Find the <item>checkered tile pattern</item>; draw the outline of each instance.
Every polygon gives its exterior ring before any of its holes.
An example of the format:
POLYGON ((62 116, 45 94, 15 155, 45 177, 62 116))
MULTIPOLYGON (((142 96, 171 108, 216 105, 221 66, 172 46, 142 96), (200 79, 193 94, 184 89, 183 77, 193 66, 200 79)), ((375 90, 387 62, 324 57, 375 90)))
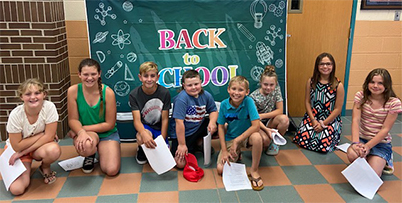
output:
MULTIPOLYGON (((142 166, 137 164, 135 160, 137 143, 122 143, 121 173, 115 177, 107 177, 101 172, 98 163, 91 174, 85 174, 80 170, 65 172, 56 163, 52 165, 52 169, 57 171, 57 181, 51 185, 44 184, 39 172, 35 170, 41 164, 34 161, 32 180, 27 192, 21 196, 15 197, 5 190, 2 179, 0 179, 0 202, 23 202, 27 201, 34 202, 364 202, 369 201, 356 192, 342 175, 341 171, 347 167, 348 163, 345 152, 337 151, 326 155, 305 150, 290 142, 292 136, 289 132, 286 136, 288 144, 281 147, 278 156, 262 155, 260 166, 260 173, 266 188, 258 192, 250 190, 233 192, 226 192, 222 181, 222 177, 217 174, 215 161, 208 167, 204 167, 205 177, 198 183, 189 182, 183 178, 182 171, 174 169, 160 176, 153 172, 148 164, 142 166)), ((402 120, 400 115, 392 129, 395 170, 394 175, 382 175, 384 182, 372 202, 402 202, 402 120)), ((65 139, 60 142, 62 153, 60 161, 77 156, 70 139, 65 139)), ((344 123, 341 143, 350 142, 350 132, 351 117, 342 117, 344 123)), ((251 165, 251 151, 242 151, 242 162, 249 166, 251 165)), ((196 154, 200 166, 203 167, 202 153, 196 154)), ((216 151, 220 149, 218 140, 213 140, 213 145, 216 151)), ((2 141, 0 152, 3 151, 4 143, 2 141)), ((295 118, 296 123, 300 122, 301 118, 295 118)), ((212 158, 216 160, 217 153, 212 158)))

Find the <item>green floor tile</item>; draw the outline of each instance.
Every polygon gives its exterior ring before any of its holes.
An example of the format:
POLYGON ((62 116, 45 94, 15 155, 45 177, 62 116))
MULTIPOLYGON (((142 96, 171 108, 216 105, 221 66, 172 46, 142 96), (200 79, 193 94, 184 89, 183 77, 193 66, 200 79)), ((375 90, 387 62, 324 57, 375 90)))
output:
POLYGON ((281 167, 293 185, 318 184, 325 184, 329 183, 326 180, 316 168, 312 165, 307 165, 305 166, 283 166, 281 167))
MULTIPOLYGON (((55 175, 58 177, 66 177, 68 176, 70 172, 65 171, 63 168, 62 169, 58 163, 60 161, 57 161, 53 163, 52 162, 51 167, 52 171, 54 171, 58 174, 55 175)), ((36 169, 36 170, 32 176, 30 177, 33 178, 38 179, 42 179, 43 177, 40 173, 38 169, 36 169)), ((80 170, 82 169, 77 169, 80 170)))
POLYGON ((97 196, 99 192, 100 187, 104 179, 104 176, 86 176, 82 177, 68 177, 57 197, 72 197, 91 196, 97 196))
POLYGON ((310 161, 313 165, 322 165, 337 164, 341 164, 345 163, 335 154, 336 153, 330 152, 326 154, 303 149, 302 152, 310 161))
MULTIPOLYGON (((259 166, 261 167, 270 166, 279 166, 279 165, 274 157, 275 156, 269 156, 262 152, 262 153, 259 166)), ((248 167, 251 167, 252 163, 252 151, 243 151, 242 154, 242 158, 241 163, 245 164, 247 168, 248 167)))
POLYGON ((127 195, 117 195, 105 196, 101 196, 97 197, 96 201, 97 203, 108 202, 137 202, 138 196, 137 194, 129 194, 127 195))
POLYGON ((389 181, 400 180, 397 176, 393 175, 387 175, 383 174, 381 177, 382 180, 385 181, 389 181))
POLYGON ((258 192, 253 190, 240 190, 242 191, 237 191, 237 194, 239 199, 241 203, 256 202, 262 202, 261 198, 259 194, 260 193, 264 192, 264 190, 258 192))
POLYGON ((6 143, 5 141, 1 142, 0 143, 0 148, 3 149, 5 147, 6 143))
POLYGON ((220 202, 225 203, 231 203, 238 202, 238 199, 237 192, 233 191, 227 191, 224 189, 218 189, 218 194, 220 198, 220 202))
POLYGON ((219 151, 214 151, 216 152, 212 155, 211 156, 211 161, 209 165, 205 166, 204 165, 204 157, 203 153, 199 152, 195 153, 194 155, 196 156, 197 160, 198 166, 204 169, 209 169, 216 168, 217 164, 216 165, 217 159, 217 157, 219 153, 219 151))
POLYGON ((139 165, 136 161, 135 157, 121 157, 121 166, 120 173, 138 173, 142 172, 143 168, 143 165, 139 165))
POLYGON ((178 189, 178 184, 177 171, 169 171, 169 172, 159 175, 155 173, 151 172, 152 173, 142 173, 142 177, 141 181, 140 192, 152 192, 173 191, 177 191, 178 189))
POLYGON ((265 202, 301 202, 303 201, 296 190, 295 190, 293 186, 271 186, 267 187, 266 185, 263 192, 260 192, 260 195, 264 203, 265 202))
POLYGON ((64 138, 59 140, 59 145, 62 146, 73 146, 73 139, 70 138, 70 137, 66 137, 64 138))
POLYGON ((41 199, 39 200, 23 200, 13 201, 13 203, 51 203, 55 200, 51 199, 41 199))
POLYGON ((190 191, 179 191, 179 201, 180 203, 189 202, 219 202, 219 199, 217 190, 194 190, 190 191))
POLYGON ((377 194, 374 196, 373 200, 370 200, 362 196, 356 191, 354 189, 349 183, 343 183, 341 184, 331 184, 331 185, 334 189, 345 201, 349 203, 366 202, 386 202, 382 197, 377 194))
MULTIPOLYGON (((398 136, 397 133, 391 133, 392 137, 392 143, 391 141, 392 146, 396 146, 401 147, 402 145, 402 137, 398 136)), ((401 134, 400 132, 399 134, 401 134)))
POLYGON ((11 200, 15 197, 8 191, 6 191, 6 188, 3 180, 0 180, 0 200, 11 200))
POLYGON ((298 145, 294 143, 293 142, 293 138, 295 134, 296 133, 288 133, 290 132, 286 133, 284 137, 287 141, 286 145, 280 146, 280 150, 287 150, 291 149, 291 150, 295 149, 299 149, 298 145))

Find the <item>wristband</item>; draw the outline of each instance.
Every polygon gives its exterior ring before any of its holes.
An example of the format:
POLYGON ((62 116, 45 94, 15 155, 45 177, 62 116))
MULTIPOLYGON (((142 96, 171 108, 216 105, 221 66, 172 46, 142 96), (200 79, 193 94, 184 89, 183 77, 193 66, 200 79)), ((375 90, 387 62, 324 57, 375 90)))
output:
POLYGON ((353 142, 349 145, 359 144, 361 142, 353 142))

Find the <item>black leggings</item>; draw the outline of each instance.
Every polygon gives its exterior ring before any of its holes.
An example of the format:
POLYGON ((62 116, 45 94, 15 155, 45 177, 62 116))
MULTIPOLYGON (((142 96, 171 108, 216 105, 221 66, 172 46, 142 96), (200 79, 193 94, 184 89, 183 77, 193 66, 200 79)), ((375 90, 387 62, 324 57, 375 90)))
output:
MULTIPOLYGON (((208 131, 207 128, 209 123, 209 119, 207 118, 205 118, 201 125, 195 133, 189 136, 186 136, 185 139, 186 145, 188 149, 188 152, 194 154, 197 148, 197 141, 207 135, 208 131)), ((172 139, 172 143, 171 150, 172 155, 175 156, 176 151, 178 146, 178 140, 176 139, 172 139)))

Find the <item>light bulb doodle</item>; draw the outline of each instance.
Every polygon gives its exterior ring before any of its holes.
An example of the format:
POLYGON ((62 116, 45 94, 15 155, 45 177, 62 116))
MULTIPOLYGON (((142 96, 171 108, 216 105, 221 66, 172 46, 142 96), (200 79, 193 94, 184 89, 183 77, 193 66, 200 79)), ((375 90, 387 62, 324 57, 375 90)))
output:
POLYGON ((266 45, 262 42, 258 42, 256 45, 256 54, 259 64, 260 62, 263 66, 266 62, 268 64, 266 65, 271 65, 271 60, 273 59, 274 53, 270 47, 266 45))
POLYGON ((94 19, 97 20, 99 20, 102 26, 106 25, 106 20, 105 22, 106 17, 110 17, 111 19, 115 19, 117 18, 116 14, 109 14, 108 12, 112 10, 112 7, 110 6, 109 5, 105 11, 105 7, 104 3, 99 3, 99 9, 97 8, 96 7, 95 12, 100 14, 103 17, 101 17, 97 14, 94 15, 94 19))
POLYGON ((278 4, 278 6, 277 6, 274 4, 270 4, 269 9, 270 12, 273 12, 275 16, 280 17, 283 13, 283 9, 284 9, 286 5, 284 1, 280 1, 278 4))
POLYGON ((270 42, 271 46, 275 46, 276 42, 276 38, 283 39, 283 35, 278 34, 281 30, 281 28, 279 28, 275 31, 276 26, 275 25, 271 25, 269 30, 266 31, 267 37, 266 35, 264 39, 270 42), (272 36, 272 40, 270 37, 268 36, 272 36))
POLYGON ((115 65, 108 70, 107 71, 105 75, 105 78, 108 79, 112 77, 123 65, 123 63, 121 61, 117 61, 115 65))
POLYGON ((248 29, 242 24, 241 23, 237 23, 237 28, 252 42, 254 42, 256 38, 255 37, 252 33, 250 33, 248 29))
POLYGON ((254 27, 258 29, 260 29, 262 26, 262 21, 265 16, 267 12, 268 8, 267 4, 262 0, 256 0, 252 2, 250 6, 250 13, 254 20, 254 27), (263 11, 261 12, 256 12, 256 8, 258 3, 262 5, 263 7, 263 11))
POLYGON ((250 75, 253 80, 257 82, 258 82, 260 78, 262 73, 263 73, 264 69, 263 68, 258 66, 254 66, 250 71, 250 75))

